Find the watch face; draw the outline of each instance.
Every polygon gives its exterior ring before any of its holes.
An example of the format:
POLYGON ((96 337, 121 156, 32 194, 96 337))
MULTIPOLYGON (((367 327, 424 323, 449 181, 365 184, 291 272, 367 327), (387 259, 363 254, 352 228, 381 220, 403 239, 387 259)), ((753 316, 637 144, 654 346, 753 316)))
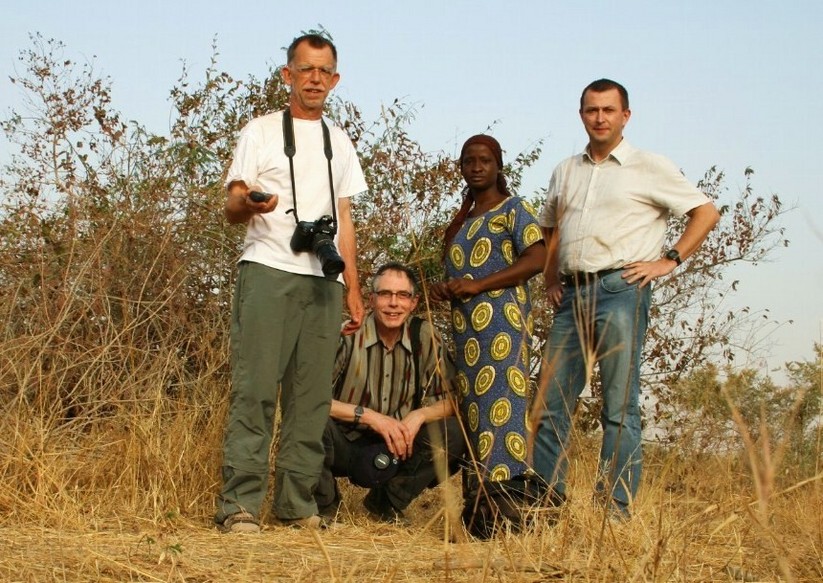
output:
POLYGON ((676 249, 672 249, 668 251, 667 251, 665 255, 666 258, 675 261, 678 265, 682 262, 681 261, 679 253, 676 249))

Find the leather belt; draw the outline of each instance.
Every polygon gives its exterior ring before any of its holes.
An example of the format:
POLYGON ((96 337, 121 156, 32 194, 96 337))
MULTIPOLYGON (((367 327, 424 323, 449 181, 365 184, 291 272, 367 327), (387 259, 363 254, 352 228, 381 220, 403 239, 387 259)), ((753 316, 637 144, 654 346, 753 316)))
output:
POLYGON ((597 280, 610 274, 623 271, 623 267, 620 268, 608 269, 595 272, 590 272, 578 271, 560 274, 560 281, 563 286, 588 285, 593 283, 597 280))

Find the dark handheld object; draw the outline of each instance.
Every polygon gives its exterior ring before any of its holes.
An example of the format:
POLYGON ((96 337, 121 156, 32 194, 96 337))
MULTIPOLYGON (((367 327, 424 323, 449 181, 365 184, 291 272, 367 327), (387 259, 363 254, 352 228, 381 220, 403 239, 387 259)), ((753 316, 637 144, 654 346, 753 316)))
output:
POLYGON ((400 460, 389 452, 385 442, 381 439, 364 444, 359 449, 359 454, 351 457, 348 465, 347 472, 349 479, 353 484, 363 487, 373 488, 383 484, 397 475, 400 465, 400 460))
POLYGON ((374 466, 379 470, 384 470, 388 468, 393 464, 397 464, 399 460, 393 457, 386 453, 381 452, 376 455, 373 460, 374 466))
POLYGON ((258 191, 251 191, 249 194, 249 198, 254 202, 259 203, 266 202, 271 199, 273 195, 269 193, 260 192, 258 191))
POLYGON ((344 260, 340 256, 334 244, 334 238, 336 231, 332 217, 327 214, 315 221, 298 221, 290 243, 291 250, 295 252, 312 251, 319 259, 324 276, 328 280, 334 281, 345 268, 344 260))

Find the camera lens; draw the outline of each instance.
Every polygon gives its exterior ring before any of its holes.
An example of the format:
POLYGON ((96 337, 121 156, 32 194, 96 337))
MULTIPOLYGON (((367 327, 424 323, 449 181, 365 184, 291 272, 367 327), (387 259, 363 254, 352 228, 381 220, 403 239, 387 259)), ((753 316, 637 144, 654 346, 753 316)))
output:
POLYGON ((330 236, 322 233, 315 234, 313 245, 313 251, 320 261, 322 270, 327 280, 336 280, 339 274, 342 273, 345 267, 345 263, 336 250, 333 240, 330 236))
POLYGON ((391 458, 387 454, 383 453, 378 453, 375 457, 373 461, 374 465, 377 469, 382 470, 388 468, 391 463, 391 458))

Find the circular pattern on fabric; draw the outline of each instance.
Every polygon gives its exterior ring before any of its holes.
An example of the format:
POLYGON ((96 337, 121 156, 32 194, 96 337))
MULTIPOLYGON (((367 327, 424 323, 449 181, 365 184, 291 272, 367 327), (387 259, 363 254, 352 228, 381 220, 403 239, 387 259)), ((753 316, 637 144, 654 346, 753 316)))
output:
POLYGON ((509 240, 504 240, 501 244, 501 251, 504 259, 508 265, 512 265, 514 262, 514 250, 513 243, 509 240))
POLYGON ((481 217, 476 220, 470 225, 466 235, 467 239, 473 238, 482 226, 485 220, 485 217, 481 217))
POLYGON ((487 392, 491 387, 493 385, 496 374, 494 367, 486 365, 479 370, 475 379, 475 394, 481 396, 487 392))
POLYGON ((526 303, 528 298, 525 286, 521 285, 517 285, 515 289, 516 298, 519 303, 524 304, 526 303))
POLYGON ((511 208, 508 213, 508 218, 510 226, 511 225, 516 225, 517 209, 515 208, 511 208))
POLYGON ((507 302, 504 307, 504 313, 507 321, 515 330, 520 331, 522 328, 521 312, 519 306, 511 302, 507 302))
POLYGON ((526 458, 526 441, 521 434, 514 432, 510 432, 506 434, 505 442, 506 448, 510 455, 517 460, 523 462, 526 458))
POLYGON ((533 334, 534 326, 534 318, 532 313, 529 313, 527 317, 526 323, 526 327, 527 331, 529 334, 533 334))
POLYGON ((470 384, 467 375, 463 371, 457 372, 457 374, 455 379, 460 396, 464 398, 469 395, 470 388, 470 384))
POLYGON ((473 367, 477 364, 480 354, 480 345, 476 338, 469 338, 464 347, 464 355, 465 361, 468 366, 473 367))
POLYGON ((490 431, 484 431, 477 436, 477 458, 480 462, 486 459, 492 451, 492 447, 494 444, 494 434, 490 431))
POLYGON ((503 232, 507 229, 507 219, 505 214, 499 214, 490 219, 488 227, 489 231, 494 234, 499 234, 503 232))
POLYGON ((502 296, 505 292, 505 288, 500 288, 502 289, 498 289, 487 292, 488 296, 495 299, 502 296))
POLYGON ((528 355, 529 351, 528 348, 524 347, 524 350, 522 350, 519 356, 520 357, 520 361, 523 367, 526 368, 528 367, 528 355))
POLYGON ((482 237, 477 240, 472 249, 469 261, 470 266, 475 268, 480 266, 487 261, 491 253, 492 247, 491 241, 486 237, 482 237))
POLYGON ((452 312, 452 323, 454 328, 456 332, 461 333, 466 332, 466 321, 461 311, 455 308, 452 312))
POLYGON ((535 243, 542 239, 542 235, 539 227, 533 223, 528 225, 527 225, 523 233, 523 240, 526 247, 530 246, 535 243))
POLYGON ((452 244, 449 250, 449 256, 452 263, 457 270, 461 270, 464 266, 465 262, 465 258, 463 250, 460 245, 452 244))
POLYGON ((505 397, 501 397, 493 403, 489 411, 489 419, 493 425, 498 427, 503 425, 508 422, 511 417, 512 411, 512 406, 510 401, 505 397))
POLYGON ((526 397, 528 390, 528 382, 524 373, 518 368, 514 366, 510 366, 506 372, 506 376, 510 388, 515 394, 521 397, 526 397))
POLYGON ((473 402, 467 407, 467 416, 469 428, 473 432, 477 430, 479 426, 479 408, 477 403, 473 402))
POLYGON ((483 460, 488 457, 492 449, 494 438, 491 431, 484 431, 478 435, 477 444, 477 455, 479 460, 483 460))
POLYGON ((508 357, 511 352, 512 342, 510 335, 504 332, 499 332, 494 338, 491 345, 491 355, 494 360, 500 361, 508 357))
POLYGON ((503 464, 499 464, 493 468, 489 475, 489 480, 495 482, 504 481, 510 479, 510 471, 507 465, 503 464))
POLYGON ((491 322, 493 314, 492 305, 488 302, 482 302, 475 307, 471 315, 471 321, 473 329, 478 332, 484 330, 491 322))

